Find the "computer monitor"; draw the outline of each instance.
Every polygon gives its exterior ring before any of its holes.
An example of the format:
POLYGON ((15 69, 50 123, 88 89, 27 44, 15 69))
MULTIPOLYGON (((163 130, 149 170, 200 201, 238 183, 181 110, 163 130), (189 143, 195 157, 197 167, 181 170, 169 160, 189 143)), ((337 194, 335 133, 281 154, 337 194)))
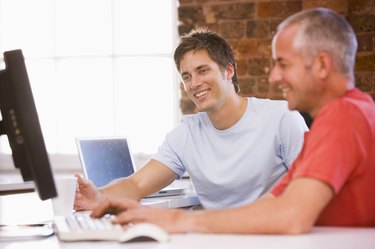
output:
POLYGON ((57 196, 55 185, 51 168, 40 125, 39 120, 30 85, 22 51, 20 49, 4 52, 5 69, 0 71, 0 104, 2 119, 0 122, 0 135, 3 134, 7 135, 12 152, 13 159, 15 167, 19 168, 24 181, 34 181, 35 187, 41 200, 45 200, 57 196))

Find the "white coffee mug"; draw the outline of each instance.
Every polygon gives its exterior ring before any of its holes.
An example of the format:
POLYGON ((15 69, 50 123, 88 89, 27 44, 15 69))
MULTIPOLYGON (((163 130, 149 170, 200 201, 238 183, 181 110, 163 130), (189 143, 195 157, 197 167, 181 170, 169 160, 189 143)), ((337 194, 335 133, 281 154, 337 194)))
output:
POLYGON ((73 212, 73 208, 76 188, 77 184, 77 179, 73 176, 57 176, 55 177, 54 177, 56 189, 57 191, 57 197, 53 198, 52 199, 52 204, 54 215, 68 215, 72 213, 73 212))

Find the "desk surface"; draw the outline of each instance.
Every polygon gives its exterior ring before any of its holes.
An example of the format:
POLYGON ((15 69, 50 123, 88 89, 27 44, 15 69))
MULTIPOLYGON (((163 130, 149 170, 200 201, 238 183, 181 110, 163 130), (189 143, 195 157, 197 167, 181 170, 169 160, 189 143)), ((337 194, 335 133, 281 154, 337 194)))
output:
MULTIPOLYGON (((325 227, 315 227, 311 233, 303 235, 295 235, 291 236, 279 235, 225 235, 203 234, 186 234, 172 235, 170 241, 166 243, 144 242, 128 243, 124 244, 116 242, 60 242, 55 235, 49 237, 35 240, 11 241, 0 241, 0 249, 9 249, 42 248, 55 249, 78 249, 87 248, 94 249, 98 248, 103 249, 117 248, 140 249, 188 249, 211 248, 220 249, 228 248, 232 249, 253 248, 261 248, 294 249, 292 248, 305 249, 325 248, 334 249, 375 249, 375 228, 347 228, 325 227)), ((53 217, 52 209, 50 201, 40 201, 35 193, 23 194, 4 196, 0 196, 0 224, 18 224, 37 223, 43 221, 50 221, 53 217)))
POLYGON ((310 234, 286 236, 284 235, 226 235, 200 234, 192 234, 172 235, 170 241, 166 243, 148 242, 136 242, 123 244, 116 242, 60 242, 55 235, 45 239, 33 240, 0 242, 0 248, 5 249, 45 248, 52 249, 77 249, 88 248, 92 249, 115 248, 140 249, 188 249, 211 248, 219 249, 266 248, 289 249, 316 249, 320 248, 339 249, 374 249, 375 245, 375 228, 368 229, 348 228, 322 227, 315 227, 310 234))

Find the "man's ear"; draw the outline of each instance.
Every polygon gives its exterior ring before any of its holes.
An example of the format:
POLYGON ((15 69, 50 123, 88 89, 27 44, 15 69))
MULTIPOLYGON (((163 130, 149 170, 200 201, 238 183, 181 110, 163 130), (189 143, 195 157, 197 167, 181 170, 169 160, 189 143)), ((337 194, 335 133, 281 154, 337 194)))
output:
POLYGON ((331 55, 325 52, 321 52, 317 57, 315 60, 315 67, 314 67, 316 74, 319 78, 323 79, 327 78, 333 68, 333 63, 331 55))
POLYGON ((226 79, 228 80, 232 80, 232 79, 234 75, 234 66, 230 63, 229 63, 226 68, 226 79))

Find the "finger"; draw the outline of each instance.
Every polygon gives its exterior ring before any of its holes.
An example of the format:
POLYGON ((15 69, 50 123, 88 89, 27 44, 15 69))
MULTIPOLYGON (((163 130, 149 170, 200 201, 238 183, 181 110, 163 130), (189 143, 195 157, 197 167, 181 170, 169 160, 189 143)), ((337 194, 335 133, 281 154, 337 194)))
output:
POLYGON ((74 202, 74 209, 77 210, 81 210, 83 207, 84 197, 81 193, 77 192, 76 191, 74 202))
POLYGON ((100 217, 104 215, 105 214, 114 214, 116 215, 122 212, 130 209, 139 207, 141 205, 136 202, 136 201, 128 199, 122 198, 121 199, 117 198, 115 199, 104 199, 106 200, 100 202, 93 210, 92 215, 94 217, 100 217))
POLYGON ((96 218, 101 217, 106 214, 116 214, 122 210, 121 206, 123 206, 115 199, 104 199, 103 201, 99 202, 100 203, 96 205, 93 210, 91 216, 96 218))
POLYGON ((141 223, 145 222, 154 223, 155 219, 162 219, 161 216, 154 217, 153 212, 158 210, 159 209, 149 207, 139 206, 138 208, 134 208, 124 212, 119 213, 112 221, 112 223, 116 224, 120 224, 124 225, 129 224, 134 224, 141 223))
POLYGON ((119 213, 112 221, 112 223, 117 224, 122 224, 122 225, 130 223, 136 224, 137 223, 145 222, 149 221, 148 215, 151 210, 149 208, 145 208, 140 206, 140 207, 123 212, 119 213))
POLYGON ((80 173, 76 173, 78 172, 74 173, 74 176, 78 179, 76 180, 81 179, 83 178, 80 173))
POLYGON ((92 211, 91 216, 95 218, 98 218, 103 216, 106 212, 109 206, 110 205, 109 200, 103 200, 105 201, 101 201, 98 205, 96 205, 92 211))
POLYGON ((118 198, 118 202, 122 204, 123 208, 130 209, 142 207, 141 206, 139 202, 132 199, 131 199, 124 197, 119 199, 118 198))
POLYGON ((80 187, 81 185, 86 186, 84 185, 88 185, 89 182, 83 178, 80 174, 77 173, 73 175, 77 178, 77 183, 79 184, 76 184, 80 187))

